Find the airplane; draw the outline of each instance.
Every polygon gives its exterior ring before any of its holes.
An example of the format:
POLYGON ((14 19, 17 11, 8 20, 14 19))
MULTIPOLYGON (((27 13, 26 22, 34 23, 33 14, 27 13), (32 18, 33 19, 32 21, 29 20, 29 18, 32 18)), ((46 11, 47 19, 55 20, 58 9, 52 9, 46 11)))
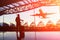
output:
POLYGON ((53 13, 43 13, 43 12, 40 8, 39 11, 40 13, 39 14, 37 13, 30 16, 39 16, 40 17, 41 16, 43 18, 47 18, 47 15, 55 14, 53 13))

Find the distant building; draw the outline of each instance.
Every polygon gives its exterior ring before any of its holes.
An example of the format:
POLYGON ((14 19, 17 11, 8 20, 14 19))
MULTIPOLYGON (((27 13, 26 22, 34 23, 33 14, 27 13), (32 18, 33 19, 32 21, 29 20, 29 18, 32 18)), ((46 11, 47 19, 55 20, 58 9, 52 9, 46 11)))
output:
POLYGON ((33 21, 30 25, 30 27, 36 27, 35 21, 34 23, 33 21))
POLYGON ((46 25, 46 27, 54 27, 54 25, 52 21, 50 20, 49 20, 46 25))
POLYGON ((14 27, 16 26, 12 23, 10 23, 10 27, 14 27))
POLYGON ((41 21, 40 21, 37 26, 38 27, 44 27, 44 23, 41 21))
POLYGON ((0 27, 4 26, 3 25, 3 23, 0 23, 0 27))
POLYGON ((60 20, 58 20, 56 24, 56 27, 60 27, 60 20))
POLYGON ((0 27, 4 27, 2 26, 6 27, 9 27, 9 24, 5 23, 0 23, 0 27))
POLYGON ((23 26, 27 26, 28 28, 28 23, 26 21, 26 24, 25 22, 23 26))

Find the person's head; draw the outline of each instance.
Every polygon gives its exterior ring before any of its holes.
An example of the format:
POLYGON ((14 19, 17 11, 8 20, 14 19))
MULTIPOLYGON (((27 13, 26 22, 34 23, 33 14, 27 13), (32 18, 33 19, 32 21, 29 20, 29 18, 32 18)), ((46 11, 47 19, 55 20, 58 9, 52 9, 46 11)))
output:
POLYGON ((18 17, 21 15, 17 14, 18 17))

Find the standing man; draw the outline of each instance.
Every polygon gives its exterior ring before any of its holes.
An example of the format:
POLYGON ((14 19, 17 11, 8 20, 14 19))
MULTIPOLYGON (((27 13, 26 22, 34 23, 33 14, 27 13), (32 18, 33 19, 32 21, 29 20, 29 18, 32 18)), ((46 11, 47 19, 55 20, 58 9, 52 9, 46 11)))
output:
POLYGON ((21 26, 21 21, 20 23, 21 19, 20 21, 20 15, 18 13, 15 21, 16 21, 16 26, 17 28, 21 26))
POLYGON ((15 20, 16 22, 17 32, 17 36, 18 36, 18 32, 20 33, 20 38, 18 37, 17 38, 17 40, 21 40, 23 37, 24 39, 24 30, 23 32, 24 28, 25 27, 21 26, 21 22, 19 21, 24 21, 20 19, 20 15, 18 13, 17 16, 15 20), (20 30, 21 31, 19 31, 19 30, 20 30))

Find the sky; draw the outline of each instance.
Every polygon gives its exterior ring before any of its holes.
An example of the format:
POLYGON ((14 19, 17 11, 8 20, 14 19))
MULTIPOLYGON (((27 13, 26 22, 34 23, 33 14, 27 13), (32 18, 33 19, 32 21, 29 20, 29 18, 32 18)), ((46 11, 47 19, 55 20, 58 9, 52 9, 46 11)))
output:
POLYGON ((34 16, 30 16, 33 14, 40 13, 39 10, 40 9, 42 9, 43 13, 55 13, 51 15, 47 15, 48 18, 44 19, 41 18, 43 17, 39 17, 35 16, 35 21, 37 26, 38 22, 43 21, 44 25, 45 24, 50 20, 52 20, 52 21, 55 25, 56 23, 60 18, 59 19, 60 15, 60 13, 59 15, 60 11, 59 13, 60 7, 58 6, 43 6, 32 10, 27 11, 18 13, 14 14, 4 15, 0 16, 0 23, 4 22, 10 24, 11 23, 16 24, 15 19, 17 15, 18 14, 20 14, 21 19, 25 20, 21 23, 24 24, 26 22, 28 22, 29 26, 34 20, 34 16), (4 20, 3 22, 3 18, 4 16, 4 20))

